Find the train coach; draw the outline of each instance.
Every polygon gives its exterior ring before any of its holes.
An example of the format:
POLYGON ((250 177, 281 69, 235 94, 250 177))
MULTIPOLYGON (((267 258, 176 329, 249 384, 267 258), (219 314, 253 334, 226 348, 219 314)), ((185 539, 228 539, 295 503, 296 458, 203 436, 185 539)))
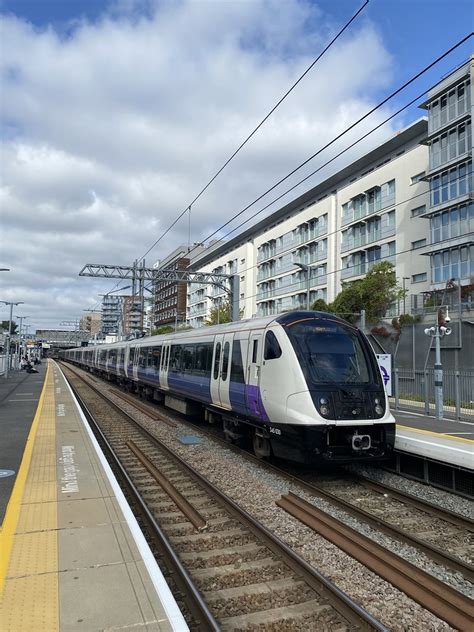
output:
POLYGON ((249 320, 107 345, 69 350, 62 353, 64 359, 117 382, 132 390, 185 414, 201 414, 209 423, 222 423, 225 435, 231 441, 251 439, 255 454, 260 457, 276 456, 288 460, 314 465, 324 463, 380 460, 391 456, 395 440, 395 420, 391 414, 375 355, 366 337, 355 327, 333 315, 320 312, 296 311, 276 316, 249 320))

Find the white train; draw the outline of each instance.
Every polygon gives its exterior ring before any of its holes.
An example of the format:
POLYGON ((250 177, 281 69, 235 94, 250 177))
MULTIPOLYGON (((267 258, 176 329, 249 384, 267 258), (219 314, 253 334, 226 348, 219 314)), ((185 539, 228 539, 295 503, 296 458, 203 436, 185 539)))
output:
POLYGON ((320 312, 297 311, 276 316, 240 321, 217 326, 101 346, 73 349, 61 353, 62 358, 120 383, 185 414, 201 412, 209 423, 221 422, 228 440, 251 438, 255 453, 261 457, 275 456, 308 464, 378 460, 391 457, 395 440, 395 420, 391 414, 375 355, 365 336, 356 328, 333 315, 320 312))

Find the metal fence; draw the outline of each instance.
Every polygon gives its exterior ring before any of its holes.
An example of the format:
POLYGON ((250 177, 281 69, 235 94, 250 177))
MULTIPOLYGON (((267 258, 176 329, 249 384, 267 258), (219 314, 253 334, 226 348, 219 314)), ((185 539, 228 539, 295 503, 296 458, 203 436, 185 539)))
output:
MULTIPOLYGON (((434 369, 419 370, 403 369, 395 369, 394 382, 394 397, 392 401, 396 410, 400 408, 408 408, 427 415, 435 415, 434 369)), ((474 372, 444 370, 443 375, 443 393, 444 413, 446 417, 474 422, 474 372)))
POLYGON ((4 355, 0 355, 0 375, 1 375, 5 374, 6 366, 6 356, 4 355))

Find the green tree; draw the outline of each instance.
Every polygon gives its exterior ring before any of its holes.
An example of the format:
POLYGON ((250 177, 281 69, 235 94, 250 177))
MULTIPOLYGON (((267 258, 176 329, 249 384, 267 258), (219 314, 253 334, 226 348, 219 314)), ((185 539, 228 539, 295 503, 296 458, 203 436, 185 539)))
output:
POLYGON ((311 308, 314 312, 315 311, 329 312, 329 308, 328 304, 322 299, 320 298, 315 300, 313 304, 312 303, 311 308))
POLYGON ((152 328, 151 335, 160 335, 164 334, 173 333, 175 330, 173 326, 169 325, 164 325, 156 328, 152 328))
MULTIPOLYGON (((1 323, 0 328, 4 330, 6 332, 8 332, 9 326, 9 321, 4 319, 1 323)), ((15 321, 12 321, 11 330, 11 332, 13 335, 17 333, 17 329, 18 325, 15 321)))
POLYGON ((343 284, 342 290, 331 304, 327 305, 326 311, 334 313, 351 322, 356 322, 362 309, 365 309, 367 322, 375 322, 384 316, 392 303, 402 298, 406 292, 397 285, 394 264, 384 261, 373 266, 364 278, 343 284))
POLYGON ((204 322, 204 325, 209 326, 231 322, 231 305, 228 299, 224 301, 219 305, 216 305, 211 308, 209 316, 204 322))
POLYGON ((366 311, 367 320, 373 322, 385 316, 388 309, 392 303, 402 298, 407 292, 398 286, 396 277, 395 268, 392 264, 386 261, 382 261, 373 267, 361 282, 361 294, 362 304, 366 311))

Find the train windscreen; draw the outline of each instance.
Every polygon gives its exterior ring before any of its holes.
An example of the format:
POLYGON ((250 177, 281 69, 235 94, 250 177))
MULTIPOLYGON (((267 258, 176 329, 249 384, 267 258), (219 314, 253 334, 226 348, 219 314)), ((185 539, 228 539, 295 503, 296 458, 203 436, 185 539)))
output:
POLYGON ((371 373, 367 357, 357 332, 350 328, 335 322, 323 322, 319 319, 306 319, 287 326, 286 330, 308 381, 315 383, 360 384, 369 383, 371 379, 371 373))

